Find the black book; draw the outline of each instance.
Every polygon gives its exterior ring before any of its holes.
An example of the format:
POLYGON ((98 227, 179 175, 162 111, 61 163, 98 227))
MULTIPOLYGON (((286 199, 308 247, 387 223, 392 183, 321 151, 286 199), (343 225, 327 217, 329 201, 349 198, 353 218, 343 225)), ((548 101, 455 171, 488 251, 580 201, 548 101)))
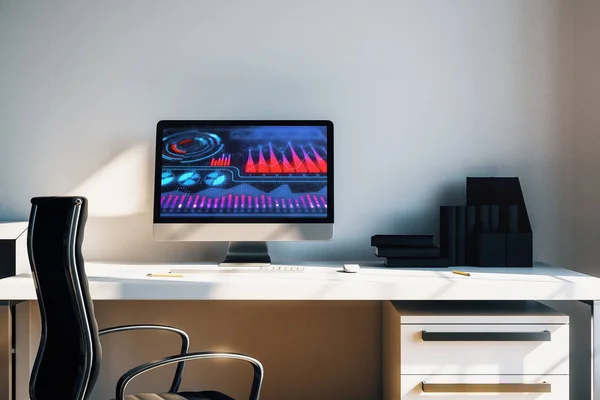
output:
POLYGON ((384 264, 387 267, 403 267, 407 268, 412 267, 449 267, 449 260, 446 258, 432 258, 428 259, 410 258, 387 258, 384 264))
POLYGON ((477 244, 476 240, 477 224, 477 211, 476 206, 472 205, 468 205, 466 209, 466 265, 476 265, 477 259, 477 250, 476 252, 477 244))
POLYGON ((456 206, 440 206, 440 243, 442 256, 447 257, 448 259, 449 265, 456 265, 456 206))
POLYGON ((440 258, 440 249, 436 247, 376 247, 375 255, 379 257, 402 258, 440 258))
POLYGON ((434 235, 375 235, 371 237, 371 246, 380 247, 434 247, 433 238, 434 240, 434 235))
POLYGON ((464 266, 468 264, 466 264, 466 206, 457 206, 456 211, 456 265, 464 266))

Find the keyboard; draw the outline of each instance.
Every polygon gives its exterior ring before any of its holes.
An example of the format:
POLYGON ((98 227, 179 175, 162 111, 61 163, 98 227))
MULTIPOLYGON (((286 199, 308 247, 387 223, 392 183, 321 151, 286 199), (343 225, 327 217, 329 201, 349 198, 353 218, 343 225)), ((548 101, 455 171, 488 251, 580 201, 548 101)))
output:
POLYGON ((299 266, 288 266, 273 265, 269 266, 235 266, 237 267, 224 266, 205 268, 172 269, 170 273, 187 274, 213 272, 221 273, 222 272, 292 272, 300 272, 304 271, 305 267, 299 266))
POLYGON ((263 271, 263 272, 267 271, 284 272, 296 272, 303 271, 305 267, 297 266, 262 266, 264 267, 259 267, 259 271, 263 271))

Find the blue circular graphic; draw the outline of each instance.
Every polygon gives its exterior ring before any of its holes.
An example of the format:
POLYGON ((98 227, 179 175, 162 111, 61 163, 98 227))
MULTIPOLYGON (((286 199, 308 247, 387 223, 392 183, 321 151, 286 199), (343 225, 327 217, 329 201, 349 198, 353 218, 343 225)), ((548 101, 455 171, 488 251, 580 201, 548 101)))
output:
POLYGON ((191 172, 186 172, 179 176, 178 181, 179 185, 186 186, 191 186, 196 184, 200 181, 201 177, 199 173, 195 171, 189 171, 191 172))
POLYGON ((204 182, 209 186, 219 186, 225 183, 226 179, 225 175, 220 172, 216 171, 210 173, 204 178, 204 182))
POLYGON ((166 186, 174 182, 175 178, 175 176, 172 171, 163 171, 161 175, 161 186, 166 186))

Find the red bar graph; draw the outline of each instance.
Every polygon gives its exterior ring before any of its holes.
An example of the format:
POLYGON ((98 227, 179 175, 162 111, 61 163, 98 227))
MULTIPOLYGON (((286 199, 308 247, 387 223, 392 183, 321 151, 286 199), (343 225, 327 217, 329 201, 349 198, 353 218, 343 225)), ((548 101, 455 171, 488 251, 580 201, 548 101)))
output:
POLYGON ((231 164, 231 155, 227 155, 223 154, 221 157, 217 158, 212 158, 210 162, 210 166, 230 166, 231 164))
MULTIPOLYGON (((292 147, 290 147, 291 156, 291 160, 282 152, 276 153, 270 144, 269 151, 264 153, 262 149, 258 148, 258 159, 256 162, 251 150, 249 152, 245 167, 244 172, 248 174, 299 174, 308 173, 312 174, 327 173, 327 162, 311 145, 309 153, 302 147, 300 151, 301 157, 297 151, 292 147)), ((230 156, 225 159, 225 165, 230 165, 230 156)))

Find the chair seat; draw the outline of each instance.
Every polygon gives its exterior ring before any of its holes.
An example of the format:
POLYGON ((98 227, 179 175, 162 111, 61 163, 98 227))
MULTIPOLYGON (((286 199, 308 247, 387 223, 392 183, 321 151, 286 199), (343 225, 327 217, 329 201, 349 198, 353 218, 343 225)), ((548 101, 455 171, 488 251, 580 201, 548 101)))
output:
POLYGON ((125 400, 234 400, 234 399, 222 393, 215 391, 202 391, 200 392, 191 392, 169 393, 158 394, 146 393, 134 395, 129 395, 125 396, 125 400))

